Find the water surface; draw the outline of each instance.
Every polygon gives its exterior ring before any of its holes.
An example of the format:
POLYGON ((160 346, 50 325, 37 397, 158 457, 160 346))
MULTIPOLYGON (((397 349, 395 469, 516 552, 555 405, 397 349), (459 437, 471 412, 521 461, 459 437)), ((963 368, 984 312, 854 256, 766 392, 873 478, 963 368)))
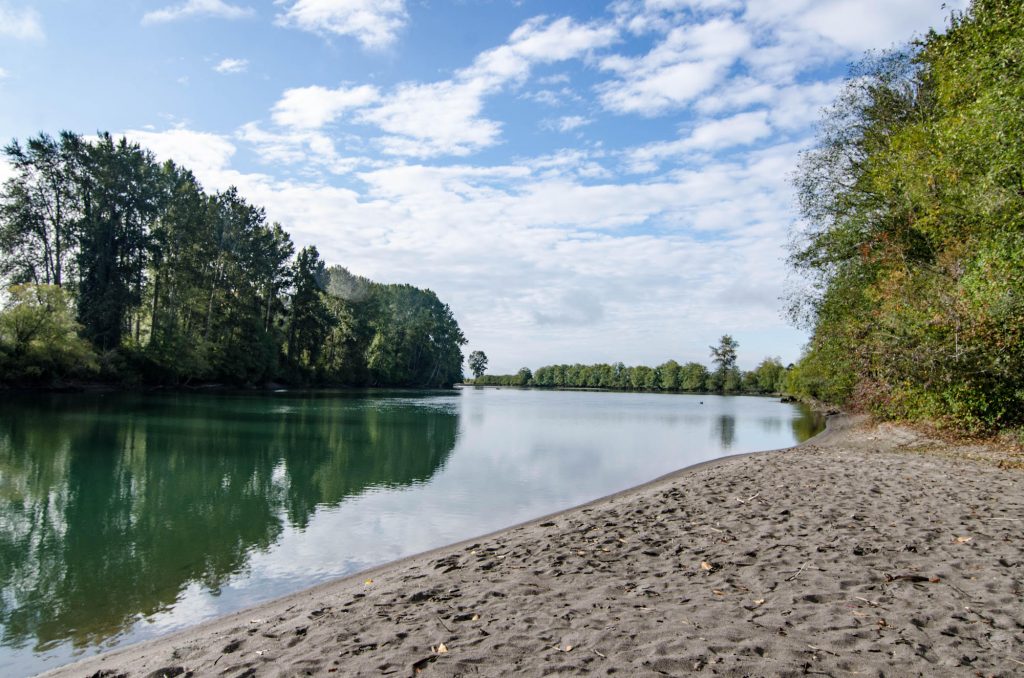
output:
POLYGON ((5 676, 29 675, 118 644, 141 640, 401 557, 491 531, 621 490, 690 464, 733 453, 785 447, 811 436, 821 422, 800 407, 765 398, 492 389, 464 389, 444 392, 284 393, 269 395, 63 395, 6 397, 0 401, 0 666, 5 676))

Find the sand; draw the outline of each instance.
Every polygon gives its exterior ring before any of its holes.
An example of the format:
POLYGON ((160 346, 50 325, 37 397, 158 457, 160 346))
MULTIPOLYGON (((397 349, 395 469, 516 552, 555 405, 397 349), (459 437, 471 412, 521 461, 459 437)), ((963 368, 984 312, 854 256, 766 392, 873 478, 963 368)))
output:
POLYGON ((650 675, 751 675, 1024 676, 1024 473, 1020 457, 982 446, 956 447, 898 427, 839 416, 822 436, 790 450, 729 458, 681 471, 633 490, 472 541, 450 546, 321 586, 169 636, 82 661, 47 674, 54 676, 253 676, 650 675))

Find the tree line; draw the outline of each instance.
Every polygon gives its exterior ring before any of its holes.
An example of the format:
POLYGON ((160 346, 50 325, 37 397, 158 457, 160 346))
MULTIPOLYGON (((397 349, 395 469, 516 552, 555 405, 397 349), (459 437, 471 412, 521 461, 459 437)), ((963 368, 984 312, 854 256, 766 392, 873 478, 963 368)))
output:
POLYGON ((764 358, 754 370, 744 371, 736 367, 738 343, 729 335, 724 335, 717 346, 711 347, 712 369, 694 361, 681 364, 671 359, 656 367, 641 366, 627 366, 620 362, 612 364, 560 364, 541 367, 534 370, 524 367, 512 375, 487 375, 483 373, 487 362, 486 354, 478 350, 470 354, 470 366, 475 375, 472 383, 476 385, 564 388, 581 388, 615 390, 743 394, 778 394, 786 392, 791 368, 784 366, 778 358, 764 358))
POLYGON ((953 14, 945 33, 933 32, 905 49, 865 59, 821 122, 817 145, 804 155, 796 181, 805 228, 797 232, 790 262, 809 284, 793 298, 792 317, 814 331, 807 353, 798 364, 793 382, 799 393, 892 418, 924 419, 980 433, 1024 425, 1024 58, 1024 4, 1017 0, 975 0, 965 12, 953 14))
POLYGON ((73 378, 176 385, 198 382, 432 386, 450 385, 462 379, 463 335, 451 311, 433 292, 406 285, 383 285, 353 275, 340 266, 328 267, 314 245, 298 250, 281 224, 268 222, 265 210, 246 201, 235 188, 209 194, 190 171, 169 161, 161 164, 140 145, 102 133, 94 141, 66 131, 56 138, 42 134, 2 149, 14 172, 0 190, 0 278, 7 288, 0 318, 0 383, 41 384, 73 378))

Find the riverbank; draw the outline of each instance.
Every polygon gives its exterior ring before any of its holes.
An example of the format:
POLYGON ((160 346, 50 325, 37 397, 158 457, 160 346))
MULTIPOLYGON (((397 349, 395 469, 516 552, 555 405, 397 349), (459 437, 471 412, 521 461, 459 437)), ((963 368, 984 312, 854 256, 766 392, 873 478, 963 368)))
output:
POLYGON ((1019 455, 987 446, 944 443, 903 428, 833 417, 828 431, 804 445, 782 452, 732 457, 687 469, 627 492, 471 541, 443 548, 312 589, 157 640, 96 657, 52 672, 54 676, 241 675, 407 675, 592 673, 630 675, 675 675, 695 670, 721 674, 787 675, 811 672, 913 675, 1014 675, 1024 668, 1024 472, 1001 467, 1020 463, 1019 455))

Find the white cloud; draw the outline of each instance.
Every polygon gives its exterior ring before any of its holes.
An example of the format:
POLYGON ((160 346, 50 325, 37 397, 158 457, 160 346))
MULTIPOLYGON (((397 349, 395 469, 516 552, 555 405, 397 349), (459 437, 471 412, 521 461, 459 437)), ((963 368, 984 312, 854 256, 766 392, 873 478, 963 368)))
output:
POLYGON ((769 121, 774 128, 783 131, 798 130, 811 125, 820 118, 822 109, 829 105, 839 93, 844 81, 838 78, 830 80, 778 86, 747 77, 738 77, 695 103, 695 109, 702 114, 713 114, 746 109, 753 105, 763 105, 767 107, 769 121))
POLYGON ((718 149, 738 145, 746 145, 763 138, 771 134, 771 129, 767 123, 768 113, 764 110, 737 114, 729 118, 707 122, 697 126, 686 140, 688 148, 709 150, 718 149))
POLYGON ((601 152, 583 151, 576 149, 563 149, 551 154, 517 160, 517 164, 530 169, 537 178, 544 179, 566 178, 571 179, 577 178, 584 179, 610 179, 613 175, 599 163, 605 154, 601 152))
POLYGON ((235 135, 238 139, 250 143, 263 162, 273 165, 306 165, 324 169, 334 174, 346 174, 360 167, 373 167, 376 163, 368 158, 344 156, 337 151, 334 141, 327 135, 317 131, 300 130, 283 133, 266 132, 257 123, 251 122, 242 126, 235 135))
POLYGON ((385 151, 392 154, 422 157, 444 154, 463 155, 497 143, 501 129, 500 123, 481 116, 485 97, 495 94, 511 82, 524 82, 534 64, 558 62, 581 57, 591 50, 610 44, 617 39, 616 30, 606 26, 580 24, 568 17, 549 22, 540 16, 523 24, 512 33, 507 43, 478 55, 471 66, 457 72, 453 79, 427 84, 408 84, 400 86, 378 105, 363 112, 359 118, 393 135, 380 140, 385 151))
POLYGON ((30 7, 20 8, 12 8, 0 3, 0 37, 7 37, 22 40, 43 40, 45 36, 38 13, 35 9, 30 7))
POLYGON ((400 86, 378 105, 361 113, 358 118, 363 122, 374 125, 391 135, 378 140, 387 154, 423 157, 445 154, 466 155, 478 149, 496 144, 501 130, 500 123, 480 117, 484 96, 488 93, 485 84, 478 80, 463 81, 445 81, 427 84, 409 84, 400 86))
POLYGON ((941 22, 950 9, 960 9, 967 3, 953 2, 942 5, 938 3, 892 2, 888 0, 827 0, 810 4, 797 17, 798 24, 827 38, 851 52, 860 52, 875 48, 886 48, 896 44, 906 43, 915 33, 919 35, 930 25, 941 26, 941 22))
POLYGON ((544 89, 528 92, 521 94, 521 98, 552 107, 561 107, 565 101, 582 101, 582 98, 574 91, 566 86, 558 90, 544 89))
POLYGON ((340 87, 336 89, 315 86, 286 90, 279 101, 273 106, 272 119, 279 125, 300 129, 316 129, 334 121, 345 111, 363 107, 378 100, 381 96, 375 87, 367 85, 352 87, 340 87))
POLYGON ((404 0, 294 0, 278 18, 278 23, 285 26, 291 26, 312 32, 333 34, 356 38, 366 49, 382 49, 396 41, 398 32, 406 25, 408 18, 404 0))
POLYGON ((537 78, 538 84, 545 85, 567 84, 571 80, 569 75, 565 73, 554 74, 554 75, 537 78))
POLYGON ((693 108, 701 114, 708 115, 729 111, 745 109, 756 104, 767 104, 774 100, 777 95, 777 88, 773 85, 749 76, 738 76, 727 82, 695 103, 693 108))
POLYGON ((4 68, 0 67, 0 80, 3 80, 9 77, 9 74, 4 68))
POLYGON ((248 68, 249 62, 245 59, 225 58, 217 64, 214 68, 215 71, 222 74, 233 74, 245 72, 248 68))
POLYGON ((225 171, 236 151, 236 146, 223 136, 215 134, 194 131, 183 128, 178 128, 159 132, 144 130, 128 130, 122 134, 153 152, 160 161, 172 160, 177 164, 191 170, 201 179, 215 176, 225 171))
POLYGON ((768 54, 775 53, 771 59, 779 68, 787 57, 791 61, 790 68, 807 68, 815 64, 802 61, 810 54, 818 63, 823 56, 832 56, 822 42, 827 42, 847 56, 853 56, 871 49, 883 49, 906 43, 915 35, 921 35, 930 27, 941 28, 950 10, 963 10, 968 4, 968 0, 953 0, 943 3, 924 0, 893 2, 886 0, 749 0, 743 15, 744 22, 776 33, 776 49, 769 48, 768 54))
POLYGON ((618 32, 612 26, 596 24, 579 24, 569 17, 564 17, 547 23, 545 17, 538 17, 525 23, 514 31, 510 37, 509 45, 514 52, 531 63, 552 63, 576 58, 593 49, 610 45, 618 39, 618 32))
POLYGON ((571 116, 563 116, 555 120, 545 121, 544 126, 550 129, 556 130, 560 132, 568 132, 590 124, 594 121, 584 116, 573 115, 571 116))
POLYGON ((617 113, 637 113, 645 115, 655 115, 690 104, 725 78, 731 65, 751 47, 752 39, 745 27, 726 18, 710 20, 706 23, 680 26, 670 31, 664 40, 642 57, 609 56, 601 61, 601 68, 619 74, 620 79, 606 83, 601 87, 601 101, 606 108, 617 113))
POLYGON ((782 130, 794 130, 810 126, 821 118, 822 110, 834 101, 845 82, 839 78, 827 81, 821 81, 784 87, 779 90, 770 111, 772 125, 782 130))
POLYGON ((273 108, 274 123, 294 129, 318 129, 335 120, 345 110, 353 110, 353 120, 376 127, 386 134, 374 140, 385 154, 421 158, 447 154, 461 156, 498 143, 502 124, 483 116, 484 100, 512 83, 524 82, 535 64, 553 63, 581 57, 593 49, 611 44, 617 37, 616 31, 608 26, 580 24, 568 17, 550 21, 540 17, 526 22, 514 31, 504 45, 480 53, 469 66, 456 72, 452 78, 428 83, 402 83, 383 95, 371 86, 331 89, 317 86, 288 90, 273 108))
POLYGON ((184 4, 170 6, 146 13, 141 20, 144 25, 164 23, 171 22, 187 18, 206 16, 227 19, 238 19, 250 16, 255 12, 250 8, 230 4, 222 0, 188 0, 184 4))
POLYGON ((644 6, 646 10, 658 12, 661 11, 678 11, 686 9, 711 10, 720 10, 733 9, 743 4, 738 0, 644 0, 644 6))

